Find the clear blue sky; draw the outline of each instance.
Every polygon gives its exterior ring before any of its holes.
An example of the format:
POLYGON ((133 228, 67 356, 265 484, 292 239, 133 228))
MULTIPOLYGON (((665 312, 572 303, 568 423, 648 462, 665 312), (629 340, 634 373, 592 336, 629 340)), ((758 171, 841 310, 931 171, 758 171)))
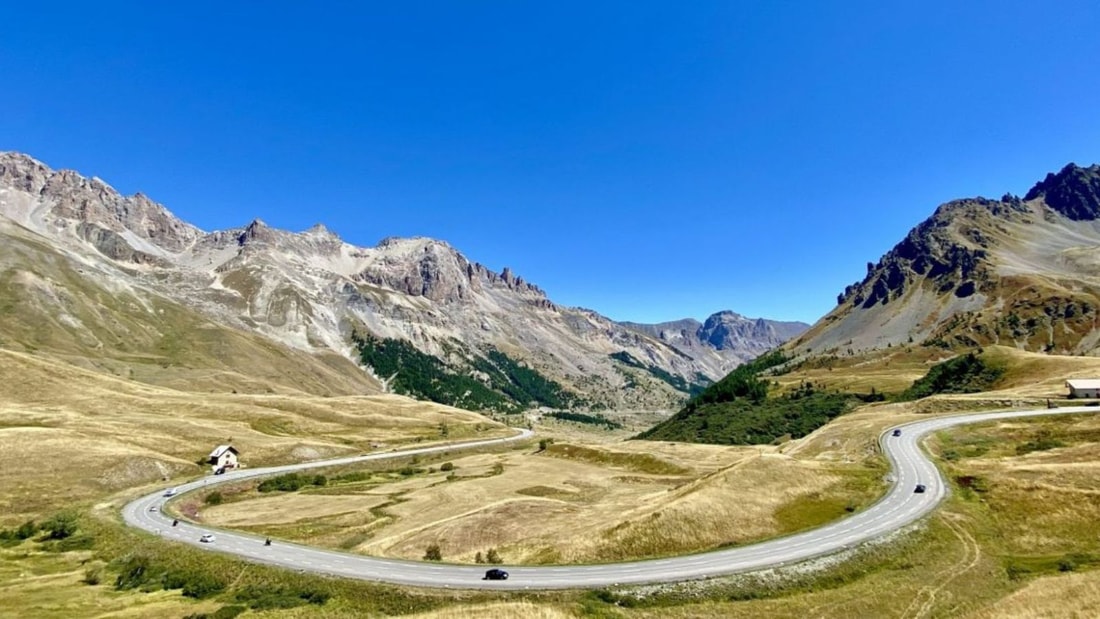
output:
POLYGON ((746 315, 813 321, 832 308, 837 294, 940 203, 956 197, 1024 192, 1046 173, 1070 162, 1100 162, 1100 2, 1086 1, 772 2, 768 1, 672 2, 402 2, 247 3, 251 8, 226 8, 224 2, 22 3, 5 7, 0 49, 0 149, 24 151, 53 166, 98 176, 125 193, 144 192, 204 230, 241 226, 258 217, 277 227, 300 230, 321 221, 350 242, 368 246, 389 235, 422 235, 445 239, 473 260, 499 270, 507 265, 562 304, 587 306, 619 320, 659 321, 732 309, 746 315))

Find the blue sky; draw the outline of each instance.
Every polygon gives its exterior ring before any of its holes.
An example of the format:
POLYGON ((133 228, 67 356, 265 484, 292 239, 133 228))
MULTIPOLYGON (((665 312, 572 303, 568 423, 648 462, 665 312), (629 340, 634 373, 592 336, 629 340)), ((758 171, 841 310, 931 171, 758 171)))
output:
POLYGON ((299 231, 321 221, 350 242, 367 246, 391 235, 437 237, 497 271, 508 266, 562 304, 586 306, 619 320, 660 321, 730 309, 752 316, 813 321, 834 307, 836 295, 940 203, 956 197, 1024 192, 1043 175, 1070 162, 1100 162, 1100 4, 1093 1, 745 2, 421 2, 250 3, 252 10, 210 2, 164 3, 26 3, 4 9, 6 25, 0 38, 0 149, 24 151, 53 166, 98 176, 125 193, 142 191, 205 230, 244 225, 257 216, 271 225, 299 231))

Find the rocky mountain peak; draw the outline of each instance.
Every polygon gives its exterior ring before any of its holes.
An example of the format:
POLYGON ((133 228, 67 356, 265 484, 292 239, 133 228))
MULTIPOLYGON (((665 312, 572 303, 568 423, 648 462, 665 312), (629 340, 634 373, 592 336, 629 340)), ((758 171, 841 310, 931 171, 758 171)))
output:
MULTIPOLYGON (((20 224, 0 226, 0 232, 40 237, 62 248, 94 268, 77 270, 88 282, 104 280, 115 290, 127 287, 143 299, 168 298, 220 325, 259 335, 307 352, 363 360, 349 344, 349 333, 368 333, 374 338, 400 340, 456 371, 476 370, 475 379, 487 385, 500 379, 483 365, 503 354, 597 403, 651 410, 677 403, 701 376, 715 377, 778 343, 772 340, 719 350, 696 337, 702 323, 689 319, 664 325, 651 337, 590 311, 557 306, 511 266, 497 271, 470 260, 446 242, 423 237, 383 239, 376 247, 358 247, 345 242, 321 224, 299 233, 273 228, 257 218, 243 227, 205 233, 182 222, 142 193, 124 198, 107 183, 69 171, 55 171, 26 156, 0 152, 0 215, 20 224)), ((771 331, 765 322, 745 319, 746 325, 735 324, 740 317, 728 311, 720 321, 729 337, 713 339, 729 343, 745 330, 771 331)), ((125 303, 123 322, 145 324, 148 302, 125 303)))
POLYGON ((242 231, 238 236, 238 244, 243 246, 252 244, 256 242, 265 243, 270 243, 276 241, 276 232, 260 219, 256 218, 247 226, 242 231))
POLYGON ((9 212, 5 214, 33 228, 44 226, 73 230, 82 238, 88 239, 88 233, 112 248, 109 255, 116 255, 120 236, 129 232, 151 246, 141 248, 142 253, 179 252, 203 235, 202 231, 178 219, 162 206, 140 193, 125 197, 99 178, 87 178, 72 170, 52 170, 44 164, 24 154, 4 151, 0 156, 0 183, 30 194, 42 201, 45 208, 36 209, 36 215, 33 219, 28 212, 9 212))
POLYGON ((837 295, 838 306, 812 328, 800 342, 809 350, 823 350, 850 354, 901 344, 926 342, 941 346, 1007 344, 1031 350, 1091 350, 1093 340, 1079 339, 1092 332, 1096 298, 1098 230, 1093 222, 1100 219, 1100 165, 1081 167, 1071 163, 1035 184, 1023 199, 1006 193, 999 201, 978 197, 946 202, 876 262, 868 262, 866 276, 837 295))
POLYGON ((761 318, 747 318, 733 311, 725 310, 714 313, 703 322, 690 318, 654 324, 645 324, 626 322, 620 324, 635 331, 654 337, 688 355, 699 356, 704 351, 717 356, 724 373, 804 332, 810 326, 806 323, 774 321, 761 318))
POLYGON ((778 343, 780 339, 768 323, 762 319, 755 320, 749 319, 731 311, 723 311, 710 315, 699 329, 698 338, 708 343, 718 350, 722 350, 728 347, 738 345, 745 340, 774 340, 778 343))
POLYGON ((0 152, 0 180, 5 184, 27 192, 37 193, 45 183, 51 171, 45 164, 24 154, 11 151, 0 152))
POLYGON ((322 236, 326 237, 339 238, 335 233, 328 228, 322 223, 318 222, 305 231, 305 234, 317 236, 322 236))
POLYGON ((1070 163, 1057 173, 1049 173, 1026 194, 1024 200, 1031 200, 1041 197, 1050 208, 1075 221, 1090 221, 1100 218, 1100 165, 1095 164, 1086 168, 1070 163))

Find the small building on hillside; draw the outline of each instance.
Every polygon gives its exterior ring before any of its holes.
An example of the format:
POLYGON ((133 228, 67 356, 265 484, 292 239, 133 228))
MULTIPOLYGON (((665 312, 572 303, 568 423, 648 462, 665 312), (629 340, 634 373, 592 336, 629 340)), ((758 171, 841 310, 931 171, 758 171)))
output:
POLYGON ((233 469, 238 467, 238 459, 239 451, 234 447, 230 445, 218 445, 210 454, 208 462, 215 471, 223 471, 229 469, 233 469))
POLYGON ((1100 379, 1071 379, 1066 381, 1066 385, 1069 390, 1069 398, 1100 398, 1100 379))

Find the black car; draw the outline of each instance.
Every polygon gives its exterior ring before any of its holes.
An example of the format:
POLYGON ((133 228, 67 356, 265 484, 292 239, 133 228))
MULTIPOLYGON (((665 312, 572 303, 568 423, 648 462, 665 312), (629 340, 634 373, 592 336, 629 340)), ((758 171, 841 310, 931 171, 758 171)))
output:
POLYGON ((901 436, 902 432, 901 429, 894 429, 892 433, 892 434, 894 437, 901 436))
POLYGON ((507 580, 509 575, 508 572, 498 568, 494 568, 486 571, 485 575, 483 580, 507 580))
POLYGON ((926 490, 926 486, 922 484, 917 484, 914 491, 916 493, 924 493, 926 490))

